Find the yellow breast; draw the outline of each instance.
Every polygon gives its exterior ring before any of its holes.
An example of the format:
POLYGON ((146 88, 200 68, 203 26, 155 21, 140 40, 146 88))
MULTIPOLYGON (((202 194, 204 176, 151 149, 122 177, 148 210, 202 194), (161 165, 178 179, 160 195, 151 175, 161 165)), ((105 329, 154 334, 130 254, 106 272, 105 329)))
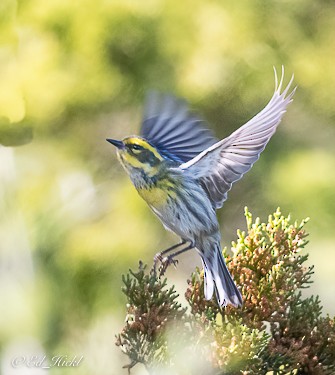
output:
POLYGON ((144 188, 140 189, 138 189, 138 192, 143 199, 150 205, 157 208, 161 206, 165 205, 168 199, 168 192, 158 187, 153 187, 149 189, 144 188))

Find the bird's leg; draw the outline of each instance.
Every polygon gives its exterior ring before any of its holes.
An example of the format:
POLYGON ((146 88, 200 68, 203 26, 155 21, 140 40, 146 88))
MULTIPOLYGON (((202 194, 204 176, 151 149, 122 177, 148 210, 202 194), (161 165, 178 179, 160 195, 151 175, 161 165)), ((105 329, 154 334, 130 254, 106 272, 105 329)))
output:
POLYGON ((163 259, 161 261, 161 266, 159 270, 160 277, 161 276, 163 276, 167 268, 170 264, 173 264, 175 267, 178 263, 178 260, 174 259, 177 256, 185 252, 194 248, 194 246, 193 242, 190 242, 190 244, 184 248, 183 248, 180 250, 169 255, 163 259))
POLYGON ((156 275, 156 271, 157 265, 158 262, 162 262, 163 258, 164 255, 173 250, 183 245, 189 241, 182 239, 182 241, 181 242, 170 247, 158 253, 154 256, 154 260, 153 267, 151 271, 154 275, 156 275))

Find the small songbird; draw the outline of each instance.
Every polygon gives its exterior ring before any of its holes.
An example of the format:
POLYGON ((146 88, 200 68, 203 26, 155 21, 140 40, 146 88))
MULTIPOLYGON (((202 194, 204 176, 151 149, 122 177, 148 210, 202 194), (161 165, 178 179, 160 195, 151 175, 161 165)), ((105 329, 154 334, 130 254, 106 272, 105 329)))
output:
POLYGON ((162 96, 151 93, 147 101, 140 136, 128 136, 122 140, 106 139, 117 148, 118 158, 138 192, 161 221, 165 228, 173 232, 181 238, 181 242, 155 255, 155 266, 158 261, 163 261, 163 272, 169 264, 177 262, 173 259, 181 253, 195 248, 202 260, 204 271, 204 295, 207 300, 211 299, 215 291, 219 306, 230 304, 236 307, 242 305, 242 297, 227 268, 221 249, 221 237, 215 209, 221 208, 233 183, 241 178, 255 163, 279 124, 287 106, 292 100, 295 89, 288 93, 293 80, 293 75, 286 89, 282 89, 284 72, 282 67, 282 75, 279 85, 275 69, 275 90, 271 99, 262 111, 226 138, 219 141, 203 126, 204 122, 190 113, 185 102, 168 95, 162 96), (163 259, 163 255, 179 247, 181 249, 163 259))

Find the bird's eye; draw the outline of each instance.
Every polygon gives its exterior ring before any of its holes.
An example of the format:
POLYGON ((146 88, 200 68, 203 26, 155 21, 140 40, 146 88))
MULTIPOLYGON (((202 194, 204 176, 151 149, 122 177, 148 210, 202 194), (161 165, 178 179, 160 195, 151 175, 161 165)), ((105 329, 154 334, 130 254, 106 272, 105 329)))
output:
POLYGON ((134 150, 141 150, 142 148, 142 147, 136 144, 134 144, 130 147, 134 150))

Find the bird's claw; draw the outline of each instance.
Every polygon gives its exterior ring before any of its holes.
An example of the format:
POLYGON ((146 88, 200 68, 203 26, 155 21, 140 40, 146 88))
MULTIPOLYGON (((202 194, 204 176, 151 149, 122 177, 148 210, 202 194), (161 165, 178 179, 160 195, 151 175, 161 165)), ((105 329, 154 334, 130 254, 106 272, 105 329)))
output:
MULTIPOLYGON (((155 278, 157 275, 157 263, 160 262, 162 263, 163 260, 162 255, 161 253, 157 253, 154 257, 154 259, 153 266, 150 272, 152 276, 153 275, 155 278)), ((159 269, 159 271, 161 267, 160 265, 159 269)))
POLYGON ((159 275, 162 276, 164 275, 169 265, 173 264, 177 268, 178 260, 168 256, 160 260, 161 261, 161 265, 159 269, 159 275))

